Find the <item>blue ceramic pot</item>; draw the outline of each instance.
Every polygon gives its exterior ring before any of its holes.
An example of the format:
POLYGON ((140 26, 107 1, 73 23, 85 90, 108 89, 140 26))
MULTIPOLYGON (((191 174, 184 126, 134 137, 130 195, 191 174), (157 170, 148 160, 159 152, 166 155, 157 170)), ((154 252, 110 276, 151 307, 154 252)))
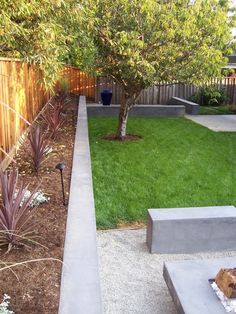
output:
POLYGON ((101 96, 102 104, 108 106, 111 104, 112 95, 112 91, 108 89, 104 89, 103 91, 102 89, 101 96))

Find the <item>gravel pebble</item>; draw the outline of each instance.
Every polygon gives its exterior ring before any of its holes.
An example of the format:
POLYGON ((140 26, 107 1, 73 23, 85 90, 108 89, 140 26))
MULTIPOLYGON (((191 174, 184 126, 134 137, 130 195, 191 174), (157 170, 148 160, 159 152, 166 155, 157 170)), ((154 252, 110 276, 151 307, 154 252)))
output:
POLYGON ((123 230, 97 231, 99 260, 104 314, 129 314, 133 313, 138 314, 177 314, 177 313, 162 275, 163 267, 163 263, 166 261, 189 259, 193 259, 214 258, 228 256, 236 256, 236 252, 217 252, 190 254, 150 254, 147 249, 145 241, 146 239, 146 229, 128 230, 123 230))

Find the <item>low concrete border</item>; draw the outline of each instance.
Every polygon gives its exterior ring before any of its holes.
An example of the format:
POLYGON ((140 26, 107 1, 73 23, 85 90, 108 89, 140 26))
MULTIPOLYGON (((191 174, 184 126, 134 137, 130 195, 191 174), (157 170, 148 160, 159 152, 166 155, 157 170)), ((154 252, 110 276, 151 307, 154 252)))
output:
MULTIPOLYGON (((137 105, 132 108, 129 114, 130 116, 137 117, 152 117, 157 116, 164 117, 175 116, 180 117, 184 116, 185 112, 185 107, 182 103, 182 105, 173 105, 175 106, 167 105, 137 105)), ((88 104, 87 107, 88 115, 89 117, 96 116, 118 116, 119 112, 120 105, 115 105, 105 106, 97 104, 88 104)))
POLYGON ((61 283, 61 288, 59 310, 59 314, 102 314, 102 308, 100 283, 98 263, 96 229, 94 202, 92 180, 91 164, 88 134, 86 100, 84 96, 80 96, 79 103, 79 108, 75 141, 69 203, 68 208, 68 216, 67 220, 65 244, 61 283))
POLYGON ((199 108, 200 108, 199 104, 193 102, 177 97, 172 97, 169 102, 169 105, 184 105, 186 113, 193 115, 198 115, 199 113, 199 108))

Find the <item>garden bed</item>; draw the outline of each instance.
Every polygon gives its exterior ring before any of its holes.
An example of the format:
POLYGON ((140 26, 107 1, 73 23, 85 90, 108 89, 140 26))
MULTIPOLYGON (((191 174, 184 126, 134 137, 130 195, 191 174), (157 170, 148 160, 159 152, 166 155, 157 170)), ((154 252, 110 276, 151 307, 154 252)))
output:
MULTIPOLYGON (((40 189, 46 196, 50 198, 49 202, 39 205, 33 217, 32 222, 36 224, 35 231, 39 237, 38 242, 47 248, 35 244, 29 251, 24 248, 15 249, 5 256, 3 249, 0 258, 3 267, 5 262, 18 262, 37 259, 50 258, 62 260, 63 256, 65 227, 67 215, 67 207, 63 206, 61 187, 60 175, 59 171, 55 169, 55 165, 60 162, 64 162, 66 166, 63 172, 67 200, 68 196, 70 182, 73 150, 74 141, 77 104, 77 100, 75 97, 71 102, 70 106, 67 110, 65 122, 57 137, 56 141, 50 141, 50 145, 53 149, 39 173, 38 177, 32 172, 28 157, 25 152, 24 146, 20 149, 15 159, 19 168, 19 176, 27 181, 31 183, 31 189, 40 181, 40 189)), ((9 270, 1 271, 0 290, 0 297, 5 293, 11 297, 10 304, 10 308, 17 314, 23 314, 48 313, 53 314, 58 312, 62 262, 53 260, 28 263, 26 266, 18 266, 12 269, 15 273, 9 270)))

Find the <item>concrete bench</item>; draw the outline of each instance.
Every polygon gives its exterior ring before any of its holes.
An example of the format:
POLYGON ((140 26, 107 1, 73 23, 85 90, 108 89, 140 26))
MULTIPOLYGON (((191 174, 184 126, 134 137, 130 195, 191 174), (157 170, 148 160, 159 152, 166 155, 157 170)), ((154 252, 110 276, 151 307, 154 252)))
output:
POLYGON ((180 98, 176 97, 172 97, 169 102, 168 104, 171 105, 184 105, 186 113, 193 115, 198 115, 199 113, 199 108, 200 108, 199 104, 193 102, 180 98))
MULTIPOLYGON (((184 116, 185 112, 185 108, 183 104, 181 105, 174 105, 176 106, 168 105, 137 105, 132 108, 129 113, 129 116, 138 117, 167 117, 171 116, 175 117, 180 117, 184 116)), ((88 104, 87 107, 88 117, 99 116, 103 117, 106 116, 118 116, 120 107, 120 105, 115 105, 105 106, 97 104, 88 104)))
POLYGON ((151 253, 189 253, 209 251, 236 250, 236 208, 233 206, 217 206, 215 207, 203 207, 181 208, 151 209, 148 210, 147 232, 147 244, 151 253))
POLYGON ((163 272, 166 283, 179 314, 225 314, 226 312, 223 306, 210 285, 208 279, 214 279, 216 275, 221 268, 234 268, 236 265, 236 257, 225 257, 225 258, 202 260, 194 260, 170 262, 165 262, 163 272))

